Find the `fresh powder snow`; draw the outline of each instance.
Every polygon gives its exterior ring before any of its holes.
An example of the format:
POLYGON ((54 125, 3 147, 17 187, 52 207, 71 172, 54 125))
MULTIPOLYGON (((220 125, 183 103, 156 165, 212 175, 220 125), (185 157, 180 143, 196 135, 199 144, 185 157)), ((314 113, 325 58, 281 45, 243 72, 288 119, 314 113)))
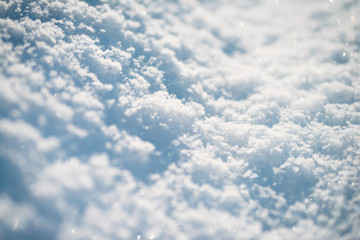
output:
POLYGON ((209 1, 197 0, 1 0, 0 8, 0 239, 185 239, 326 239, 360 240, 360 0, 213 0, 209 1))

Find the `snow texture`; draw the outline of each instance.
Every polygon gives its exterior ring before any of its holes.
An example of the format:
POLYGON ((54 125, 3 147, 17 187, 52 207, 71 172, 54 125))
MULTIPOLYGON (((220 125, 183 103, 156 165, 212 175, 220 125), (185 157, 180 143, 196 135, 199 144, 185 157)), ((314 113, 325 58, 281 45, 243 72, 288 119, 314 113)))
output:
POLYGON ((211 0, 155 0, 1 0, 0 8, 0 239, 297 239, 360 239, 360 35, 360 0, 211 0))

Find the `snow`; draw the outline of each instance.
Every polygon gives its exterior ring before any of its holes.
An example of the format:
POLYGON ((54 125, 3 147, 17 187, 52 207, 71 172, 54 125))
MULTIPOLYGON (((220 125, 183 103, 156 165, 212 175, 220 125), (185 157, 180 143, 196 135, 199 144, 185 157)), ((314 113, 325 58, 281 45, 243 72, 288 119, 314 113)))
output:
POLYGON ((360 102, 359 23, 360 2, 356 0, 276 1, 255 0, 171 1, 69 0, 39 1, 7 0, 0 3, 0 239, 281 239, 358 239, 360 224, 360 102))

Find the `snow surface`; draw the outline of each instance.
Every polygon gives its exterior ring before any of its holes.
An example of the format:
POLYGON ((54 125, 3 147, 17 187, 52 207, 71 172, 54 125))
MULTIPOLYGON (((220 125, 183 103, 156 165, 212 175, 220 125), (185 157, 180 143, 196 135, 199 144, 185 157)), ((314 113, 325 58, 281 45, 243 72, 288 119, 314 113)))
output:
POLYGON ((337 239, 360 239, 360 62, 360 2, 356 0, 240 0, 179 0, 175 1, 155 0, 52 0, 2 0, 0 8, 0 239, 337 239))

